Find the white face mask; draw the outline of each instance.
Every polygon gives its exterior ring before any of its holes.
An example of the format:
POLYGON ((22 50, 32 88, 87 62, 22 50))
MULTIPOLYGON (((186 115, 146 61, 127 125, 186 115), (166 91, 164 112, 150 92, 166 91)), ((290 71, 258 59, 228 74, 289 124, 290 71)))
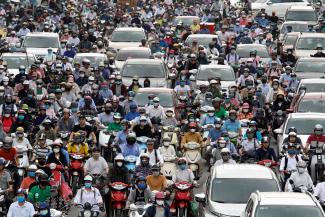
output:
POLYGON ((223 148, 227 145, 225 143, 219 143, 220 148, 223 148))
POLYGON ((60 148, 55 148, 53 149, 54 153, 59 153, 60 152, 60 148))
POLYGON ((297 167, 297 170, 299 174, 303 174, 305 172, 305 168, 303 168, 297 167))
POLYGON ((4 85, 8 85, 8 82, 3 82, 4 85))
POLYGON ((120 167, 123 165, 123 162, 117 162, 117 166, 120 167))
POLYGON ((209 112, 208 114, 210 117, 214 116, 214 113, 213 112, 209 112))
POLYGON ((157 205, 162 206, 164 205, 164 201, 162 200, 156 200, 157 205))
POLYGON ((167 147, 170 145, 170 142, 163 142, 163 145, 167 147))
POLYGON ((194 129, 190 129, 190 132, 196 132, 196 130, 194 129))
POLYGON ((215 126, 216 128, 220 128, 221 126, 221 124, 216 124, 215 126))

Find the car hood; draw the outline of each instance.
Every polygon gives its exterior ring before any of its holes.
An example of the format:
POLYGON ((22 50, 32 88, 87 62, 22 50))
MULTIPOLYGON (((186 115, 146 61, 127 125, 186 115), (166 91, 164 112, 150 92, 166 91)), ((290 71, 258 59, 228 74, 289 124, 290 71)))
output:
MULTIPOLYGON (((43 57, 47 55, 48 53, 48 48, 26 48, 26 52, 29 54, 33 54, 37 57, 41 56, 43 57)), ((58 49, 56 48, 52 48, 52 49, 54 53, 58 51, 58 49)))
MULTIPOLYGON (((167 87, 167 80, 162 78, 149 78, 150 82, 150 87, 167 87)), ((132 77, 123 77, 122 75, 123 84, 127 85, 125 86, 130 86, 132 82, 132 77)), ((143 85, 143 83, 145 79, 146 78, 139 78, 139 84, 143 85)))
POLYGON ((124 65, 125 61, 118 61, 116 60, 114 61, 116 69, 121 70, 122 66, 124 65))
POLYGON ((210 202, 210 210, 214 213, 219 213, 223 215, 230 216, 234 216, 239 217, 245 208, 246 204, 235 204, 231 203, 229 204, 213 202, 210 202))
MULTIPOLYGON (((263 64, 267 64, 270 59, 271 58, 260 58, 260 62, 261 60, 263 64)), ((240 58, 240 62, 246 62, 248 59, 249 58, 240 58)))
POLYGON ((265 7, 265 3, 258 3, 254 2, 251 4, 252 10, 258 10, 265 7))
POLYGON ((296 58, 305 57, 309 57, 317 52, 316 50, 301 50, 297 49, 296 48, 295 53, 296 58))
POLYGON ((141 43, 139 42, 109 42, 109 46, 115 50, 117 51, 122 48, 129 47, 137 47, 141 45, 141 43))
POLYGON ((300 79, 316 78, 325 78, 325 71, 324 73, 318 72, 296 72, 297 78, 300 79))

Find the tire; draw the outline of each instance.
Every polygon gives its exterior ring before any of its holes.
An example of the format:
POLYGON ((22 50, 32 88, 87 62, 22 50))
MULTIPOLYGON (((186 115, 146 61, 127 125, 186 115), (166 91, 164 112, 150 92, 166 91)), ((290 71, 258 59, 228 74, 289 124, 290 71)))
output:
POLYGON ((121 209, 114 209, 114 215, 115 213, 114 217, 123 217, 123 210, 121 209))
POLYGON ((74 196, 76 194, 78 187, 79 177, 77 176, 73 176, 71 182, 71 186, 73 194, 74 196))
POLYGON ((186 208, 178 208, 178 217, 187 217, 187 212, 186 208))

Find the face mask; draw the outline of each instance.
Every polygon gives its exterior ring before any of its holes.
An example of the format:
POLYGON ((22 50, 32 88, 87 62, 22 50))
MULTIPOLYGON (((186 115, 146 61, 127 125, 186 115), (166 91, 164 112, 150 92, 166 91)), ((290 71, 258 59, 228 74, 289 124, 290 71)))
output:
POLYGON ((21 121, 24 120, 24 115, 18 115, 18 119, 21 121))
POLYGON ((5 114, 4 116, 7 118, 11 117, 10 116, 10 114, 5 114))
POLYGON ((53 151, 55 153, 59 153, 60 152, 60 148, 54 148, 53 151))
POLYGON ((88 183, 88 182, 84 184, 85 186, 85 188, 91 188, 92 187, 92 183, 88 183))
POLYGON ((153 174, 153 176, 159 176, 160 172, 159 174, 159 171, 154 171, 153 174))
POLYGON ((299 174, 303 174, 305 172, 305 168, 297 167, 297 170, 299 174))
POLYGON ((227 153, 226 155, 222 155, 222 157, 223 161, 227 162, 230 158, 230 157, 227 153))
POLYGON ((141 183, 136 186, 141 190, 144 190, 146 188, 146 184, 145 183, 141 183))
POLYGON ((31 177, 35 177, 35 172, 28 172, 28 176, 31 177))
POLYGON ((272 85, 273 89, 277 89, 278 87, 278 85, 273 85, 273 87, 272 85))
POLYGON ((196 133, 196 129, 190 129, 190 132, 194 133, 195 131, 196 133))
POLYGON ((211 101, 213 99, 209 97, 208 98, 207 96, 206 101, 211 101))
POLYGON ((23 133, 17 133, 17 137, 21 138, 25 135, 23 133))
POLYGON ((163 145, 167 147, 170 145, 170 142, 163 142, 163 145))
POLYGON ((182 164, 180 166, 179 164, 179 168, 182 170, 185 170, 186 168, 186 164, 182 164))
POLYGON ((211 117, 215 116, 214 115, 214 114, 215 113, 211 112, 207 114, 211 117))
POLYGON ((48 210, 41 210, 40 213, 41 216, 46 216, 48 214, 48 210))
POLYGON ((162 200, 156 200, 157 205, 162 206, 164 205, 164 201, 162 200))
POLYGON ((154 107, 158 107, 159 105, 159 103, 154 103, 154 107))
POLYGON ((18 196, 17 199, 18 203, 21 203, 25 202, 25 197, 23 196, 18 196))
POLYGON ((123 163, 124 162, 117 162, 117 165, 118 167, 122 167, 123 163))
POLYGON ((315 131, 315 135, 322 135, 322 131, 316 130, 315 131))
POLYGON ((233 121, 236 120, 237 117, 235 115, 231 115, 230 117, 229 115, 229 119, 233 121))
POLYGON ((249 109, 243 109, 243 113, 248 113, 249 109))
POLYGON ((147 165, 150 163, 146 160, 142 160, 141 163, 146 166, 147 165))
POLYGON ((290 149, 289 151, 288 149, 288 154, 292 155, 296 154, 296 150, 290 149))
POLYGON ((220 128, 221 126, 221 124, 216 124, 215 126, 216 128, 220 128))
POLYGON ((219 143, 219 147, 222 148, 223 148, 227 145, 224 143, 219 143))
POLYGON ((4 85, 8 85, 8 82, 3 82, 4 85))
POLYGON ((109 109, 105 109, 105 113, 108 114, 112 113, 111 112, 111 110, 109 109))
POLYGON ((81 79, 82 78, 85 77, 85 74, 80 74, 81 79))

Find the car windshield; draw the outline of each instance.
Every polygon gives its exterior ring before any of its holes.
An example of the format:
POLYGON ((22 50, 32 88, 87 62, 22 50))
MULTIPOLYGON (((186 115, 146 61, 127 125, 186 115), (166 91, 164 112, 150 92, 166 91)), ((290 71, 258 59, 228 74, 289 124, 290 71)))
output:
POLYGON ((237 54, 242 58, 249 58, 250 56, 250 52, 254 50, 256 50, 257 51, 257 55, 262 58, 268 58, 270 57, 266 48, 267 47, 261 46, 255 47, 252 45, 250 46, 239 46, 237 49, 237 54))
POLYGON ((313 118, 292 118, 288 119, 288 122, 286 126, 286 134, 288 134, 288 129, 291 127, 295 127, 297 130, 297 134, 302 135, 309 135, 313 133, 314 127, 316 124, 320 124, 324 126, 325 126, 325 119, 323 118, 317 118, 316 116, 313 118))
POLYGON ((87 59, 90 60, 90 64, 92 68, 93 67, 100 65, 98 64, 107 60, 107 57, 105 56, 77 56, 74 58, 74 62, 78 62, 81 63, 83 59, 87 59))
POLYGON ((294 45, 298 37, 297 35, 287 35, 286 39, 285 37, 284 45, 286 46, 290 45, 294 45))
POLYGON ((322 99, 303 99, 300 103, 298 108, 298 112, 312 112, 325 113, 325 101, 322 99))
POLYGON ((277 183, 274 179, 253 179, 225 178, 215 178, 212 183, 211 198, 212 201, 220 203, 246 203, 248 199, 252 192, 254 192, 258 190, 264 192, 278 192, 279 190, 277 183), (229 192, 233 192, 230 195, 229 192))
POLYGON ((148 102, 148 96, 153 94, 154 95, 158 97, 159 97, 160 103, 161 106, 166 107, 173 107, 173 95, 170 93, 165 93, 167 92, 162 93, 142 92, 138 92, 135 96, 135 98, 134 99, 138 106, 142 107, 146 105, 148 102))
POLYGON ((188 37, 185 42, 187 45, 191 45, 193 40, 195 39, 198 43, 198 45, 203 45, 204 47, 208 47, 210 42, 212 42, 213 37, 188 37))
POLYGON ((295 68, 295 72, 325 72, 325 61, 316 61, 318 62, 312 61, 298 61, 295 68))
POLYGON ((289 24, 285 23, 285 25, 284 23, 281 29, 281 34, 284 34, 287 30, 287 26, 292 26, 292 32, 307 32, 308 30, 308 25, 306 24, 293 24, 295 23, 289 24))
POLYGON ((319 46, 325 47, 325 36, 324 38, 322 37, 318 38, 314 37, 307 38, 309 37, 304 37, 306 38, 300 38, 298 41, 297 45, 297 49, 308 50, 316 50, 316 47, 319 46))
POLYGON ((51 37, 33 36, 26 36, 24 41, 23 43, 23 47, 30 48, 59 48, 59 42, 57 37, 51 37))
POLYGON ((323 216, 320 210, 317 206, 291 206, 285 205, 287 206, 279 205, 262 205, 257 208, 256 212, 255 217, 304 217, 308 216, 317 217, 321 217, 323 216))
POLYGON ((266 0, 258 0, 253 3, 264 3, 268 1, 266 0))
POLYGON ((173 22, 173 25, 177 25, 180 21, 183 23, 183 26, 187 25, 191 25, 193 24, 193 20, 197 20, 199 24, 200 20, 201 19, 196 19, 192 17, 187 17, 189 18, 185 17, 177 17, 179 18, 175 18, 173 22))
POLYGON ((150 57, 150 52, 146 51, 141 51, 137 50, 131 51, 130 50, 126 51, 121 50, 117 53, 116 60, 119 61, 125 61, 127 59, 136 59, 140 58, 149 59, 150 57))
POLYGON ((211 68, 207 68, 205 69, 201 69, 198 71, 197 80, 201 80, 206 81, 210 78, 213 77, 218 77, 222 80, 220 81, 235 81, 235 76, 233 70, 229 69, 223 69, 211 68))
POLYGON ((306 93, 319 92, 325 92, 325 84, 321 83, 305 83, 307 84, 303 84, 302 87, 306 88, 306 93))
POLYGON ((140 31, 135 31, 132 30, 128 31, 115 31, 112 33, 111 40, 113 42, 141 42, 142 39, 145 39, 145 35, 144 32, 140 31))
POLYGON ((141 78, 165 78, 165 77, 162 65, 160 64, 125 64, 122 70, 122 73, 121 73, 123 77, 132 77, 136 75, 141 78))
POLYGON ((27 67, 31 65, 35 62, 35 60, 34 58, 30 56, 28 58, 28 62, 26 56, 5 56, 1 58, 7 62, 7 67, 10 69, 17 69, 21 66, 19 65, 25 65, 23 66, 27 67))
POLYGON ((317 16, 315 12, 316 11, 288 11, 286 15, 285 21, 317 21, 317 16))

